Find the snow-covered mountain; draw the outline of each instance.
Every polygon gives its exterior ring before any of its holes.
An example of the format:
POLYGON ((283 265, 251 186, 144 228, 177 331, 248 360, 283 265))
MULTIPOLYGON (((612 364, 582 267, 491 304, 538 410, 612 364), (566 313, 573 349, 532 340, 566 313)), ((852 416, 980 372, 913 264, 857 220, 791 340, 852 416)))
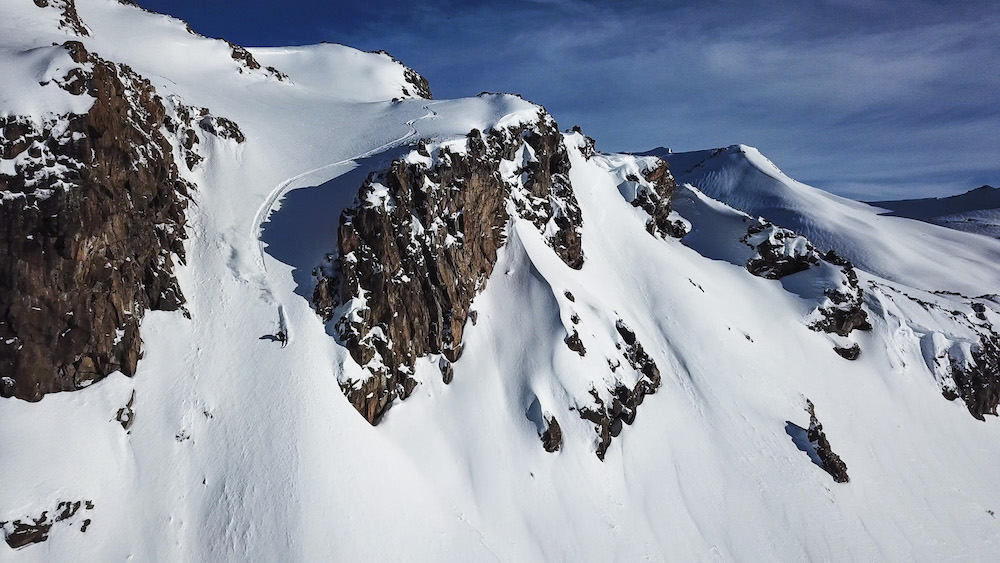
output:
POLYGON ((1000 239, 1000 189, 985 185, 964 193, 949 197, 913 199, 908 200, 871 202, 871 205, 886 209, 887 214, 921 220, 959 230, 977 233, 1000 239))
POLYGON ((1000 241, 898 216, 792 181, 751 146, 680 154, 603 154, 581 130, 563 132, 543 107, 508 94, 433 101, 426 80, 385 53, 365 53, 339 45, 249 49, 194 34, 184 23, 119 0, 0 0, 0 151, 0 235, 7 259, 0 261, 0 476, 0 560, 616 560, 987 559, 998 549, 1000 490, 994 484, 1000 434, 1000 241))

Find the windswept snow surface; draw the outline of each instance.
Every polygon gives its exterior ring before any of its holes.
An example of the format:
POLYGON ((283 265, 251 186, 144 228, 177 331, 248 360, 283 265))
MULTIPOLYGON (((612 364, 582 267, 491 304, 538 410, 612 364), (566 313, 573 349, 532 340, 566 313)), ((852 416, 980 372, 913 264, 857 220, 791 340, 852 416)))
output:
POLYGON ((830 194, 789 178, 755 148, 744 145, 735 145, 726 148, 685 153, 669 153, 664 150, 650 151, 670 162, 677 183, 690 183, 707 195, 754 216, 760 216, 803 234, 824 251, 832 249, 863 269, 911 286, 927 290, 955 291, 969 295, 1000 292, 1000 241, 910 219, 882 215, 883 209, 830 194))
MULTIPOLYGON (((476 128, 535 119, 540 108, 510 95, 447 101, 397 98, 403 68, 387 58, 336 46, 254 50, 261 63, 289 73, 290 82, 239 69, 224 43, 189 34, 182 23, 108 0, 78 0, 77 8, 93 35, 80 38, 91 52, 130 65, 160 90, 238 122, 247 142, 214 140, 190 178, 199 185, 189 216, 188 263, 177 271, 190 314, 149 312, 143 321, 144 358, 134 379, 116 374, 80 392, 48 395, 39 403, 0 401, 0 521, 36 517, 62 500, 91 500, 90 527, 58 522, 47 541, 15 551, 0 542, 0 561, 299 561, 916 560, 987 560, 1000 549, 1000 494, 994 471, 1000 464, 1000 423, 972 419, 961 402, 944 401, 910 326, 873 317, 874 331, 852 335, 864 354, 850 363, 831 351, 831 337, 804 327, 814 303, 774 281, 751 276, 742 265, 746 216, 732 194, 744 189, 747 208, 834 248, 877 275, 931 289, 997 291, 998 246, 970 246, 968 235, 891 217, 760 171, 756 154, 733 178, 719 165, 715 190, 681 189, 677 208, 694 230, 685 241, 655 239, 619 189, 626 156, 583 158, 580 135, 568 135, 572 182, 583 213, 585 265, 569 270, 531 224, 516 219, 486 289, 472 304, 478 315, 449 386, 429 361, 417 365, 418 388, 373 428, 349 404, 336 383, 343 370, 360 370, 309 306, 310 272, 333 247, 339 211, 351 202, 367 172, 422 137, 444 142, 476 128), (643 403, 635 422, 614 439, 603 463, 595 457, 593 427, 571 409, 614 358, 614 321, 625 320, 663 373, 663 386, 643 403), (785 433, 789 423, 808 428, 805 398, 811 399, 833 447, 849 466, 850 484, 836 484, 785 433), (561 452, 544 452, 530 412, 537 409, 556 416, 564 432, 561 452), (114 416, 134 392, 135 424, 126 432, 114 416), (589 351, 581 358, 562 342, 572 325, 589 351), (769 199, 768 181, 792 187, 786 204, 769 199), (285 348, 266 338, 281 327, 291 336, 285 348)), ((46 12, 25 1, 2 0, 4 49, 0 61, 7 76, 28 72, 24 48, 70 39, 55 28, 42 32, 46 12)))
POLYGON ((963 231, 976 233, 1000 239, 1000 189, 989 186, 983 186, 955 196, 892 201, 870 202, 873 206, 885 209, 886 214, 916 219, 963 231))

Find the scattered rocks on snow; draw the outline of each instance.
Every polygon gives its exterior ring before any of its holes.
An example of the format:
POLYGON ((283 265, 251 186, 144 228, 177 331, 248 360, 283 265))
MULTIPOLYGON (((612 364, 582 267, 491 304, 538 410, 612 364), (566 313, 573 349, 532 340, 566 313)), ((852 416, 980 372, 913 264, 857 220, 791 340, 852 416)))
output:
MULTIPOLYGON (((597 434, 596 455, 602 462, 613 437, 618 436, 623 428, 623 424, 630 425, 634 422, 638 406, 642 404, 645 396, 654 393, 661 383, 661 377, 658 367, 645 351, 633 332, 621 319, 616 322, 616 328, 624 344, 623 356, 632 368, 640 374, 638 381, 631 386, 623 382, 621 376, 617 376, 614 384, 605 390, 611 397, 607 402, 596 388, 591 388, 590 394, 593 399, 593 404, 577 407, 580 417, 595 424, 595 430, 597 434)), ((616 375, 621 363, 613 363, 609 358, 609 367, 616 375)))
POLYGON ((261 70, 278 81, 284 81, 288 80, 288 76, 270 65, 262 70, 262 66, 260 64, 246 48, 228 41, 226 41, 230 48, 232 58, 240 64, 239 71, 241 74, 248 71, 254 71, 261 70))
POLYGON ((42 8, 50 7, 59 11, 61 16, 59 23, 60 28, 80 36, 90 36, 90 31, 80 18, 77 12, 75 4, 75 0, 34 0, 35 5, 42 8))
MULTIPOLYGON (((19 549, 25 546, 46 541, 55 524, 63 522, 69 523, 76 519, 81 509, 88 512, 95 507, 92 501, 60 501, 54 510, 43 511, 38 517, 31 517, 9 521, 0 521, 0 530, 3 534, 6 542, 12 549, 19 549), (50 512, 55 514, 50 518, 50 512)), ((91 523, 91 519, 84 519, 81 524, 80 532, 85 532, 91 523)))
POLYGON ((222 139, 231 139, 238 143, 245 143, 245 137, 237 124, 229 119, 212 115, 208 108, 189 106, 182 103, 178 97, 169 95, 168 113, 164 119, 164 126, 178 141, 188 169, 192 170, 204 160, 204 156, 197 152, 196 147, 201 141, 198 129, 222 139))
POLYGON ((413 69, 405 65, 387 51, 383 50, 370 51, 370 52, 384 55, 388 57, 394 62, 400 65, 404 70, 404 81, 410 88, 403 87, 402 92, 403 97, 409 97, 413 96, 426 99, 434 99, 429 84, 426 78, 413 69))

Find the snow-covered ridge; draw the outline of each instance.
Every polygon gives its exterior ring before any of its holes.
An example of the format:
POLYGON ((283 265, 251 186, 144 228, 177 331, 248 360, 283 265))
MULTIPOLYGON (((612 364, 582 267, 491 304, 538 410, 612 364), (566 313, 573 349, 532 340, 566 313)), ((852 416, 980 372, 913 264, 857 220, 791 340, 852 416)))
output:
POLYGON ((961 194, 947 197, 875 202, 869 202, 872 206, 885 209, 888 215, 898 216, 921 220, 958 230, 980 234, 1000 239, 1000 189, 986 185, 961 194))
POLYGON ((1000 240, 984 240, 980 237, 946 228, 882 215, 878 208, 836 196, 790 179, 754 148, 742 144, 726 148, 686 153, 666 153, 658 155, 670 162, 679 183, 691 183, 707 195, 753 216, 763 216, 779 225, 793 229, 807 237, 823 251, 834 250, 861 268, 898 282, 928 290, 955 291, 969 295, 1000 292, 1000 240))

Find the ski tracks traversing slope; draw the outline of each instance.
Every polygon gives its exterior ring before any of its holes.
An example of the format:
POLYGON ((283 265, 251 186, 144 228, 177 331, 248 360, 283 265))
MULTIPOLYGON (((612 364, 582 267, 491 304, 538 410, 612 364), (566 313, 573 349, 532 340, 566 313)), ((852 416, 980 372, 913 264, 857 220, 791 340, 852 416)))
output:
MULTIPOLYGON (((278 313, 278 333, 283 340, 292 338, 292 331, 284 313, 284 305, 272 289, 274 280, 269 279, 265 254, 265 243, 262 239, 263 223, 267 221, 283 197, 292 190, 313 185, 320 185, 349 171, 356 166, 359 161, 405 144, 419 134, 416 123, 422 120, 431 119, 437 116, 437 112, 429 107, 438 102, 430 102, 422 107, 428 112, 423 116, 405 121, 409 130, 406 134, 362 153, 297 174, 281 182, 267 195, 255 214, 251 224, 250 240, 255 241, 257 246, 256 250, 253 254, 257 280, 261 293, 261 298, 270 305, 276 305, 278 313)), ((336 217, 335 210, 331 210, 332 216, 336 217)), ((234 271, 239 277, 244 274, 234 271)))
MULTIPOLYGON (((260 271, 266 274, 266 266, 264 258, 264 243, 260 239, 261 230, 263 222, 267 220, 279 199, 289 191, 303 186, 301 181, 306 178, 311 178, 319 175, 323 172, 355 163, 360 160, 404 144, 409 140, 417 136, 419 132, 415 124, 419 121, 436 117, 438 113, 430 108, 435 102, 431 102, 422 107, 429 112, 420 118, 408 120, 406 124, 410 130, 405 135, 360 154, 312 169, 298 174, 281 182, 270 192, 256 212, 251 227, 251 240, 256 240, 258 244, 258 251, 255 256, 257 265, 260 271)), ((335 174, 323 180, 328 180, 340 175, 335 174)))

